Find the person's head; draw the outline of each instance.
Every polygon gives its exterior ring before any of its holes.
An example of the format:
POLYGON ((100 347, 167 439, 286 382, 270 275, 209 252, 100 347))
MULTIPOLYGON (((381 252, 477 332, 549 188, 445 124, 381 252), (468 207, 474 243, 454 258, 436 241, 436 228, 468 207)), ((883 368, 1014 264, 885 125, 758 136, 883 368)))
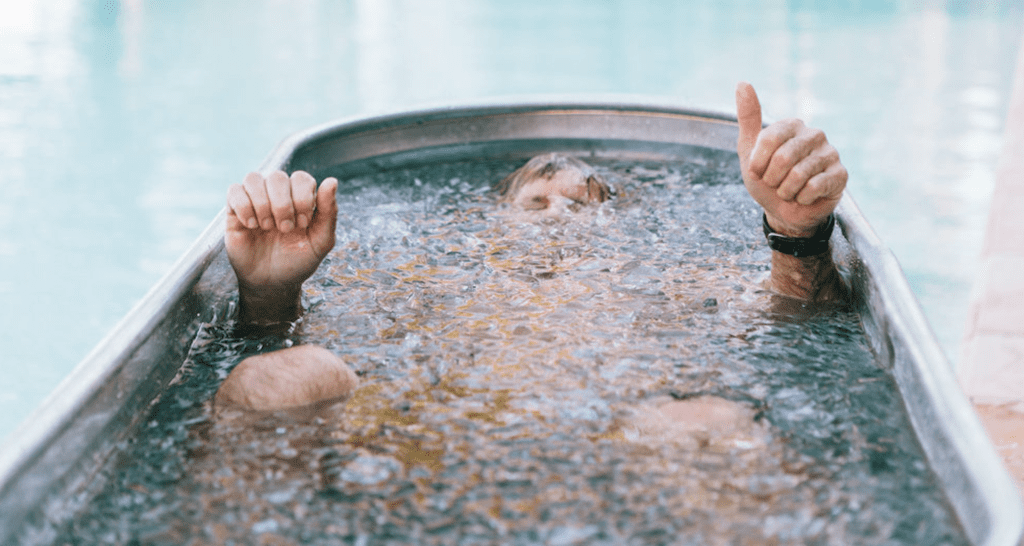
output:
POLYGON ((610 195, 609 186, 599 174, 590 166, 576 158, 555 153, 550 153, 533 157, 524 165, 509 175, 495 187, 499 194, 499 201, 508 202, 527 210, 562 209, 573 204, 588 204, 604 202, 610 195))

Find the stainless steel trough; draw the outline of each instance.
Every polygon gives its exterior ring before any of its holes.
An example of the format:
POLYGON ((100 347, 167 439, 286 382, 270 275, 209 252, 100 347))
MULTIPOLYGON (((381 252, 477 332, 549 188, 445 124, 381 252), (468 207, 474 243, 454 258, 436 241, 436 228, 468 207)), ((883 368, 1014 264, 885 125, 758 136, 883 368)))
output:
MULTIPOLYGON (((227 313, 236 285, 222 248, 223 211, 170 271, 97 347, 93 350, 23 424, 0 450, 0 543, 15 543, 26 523, 70 510, 87 498, 89 482, 121 441, 132 434, 150 404, 177 372, 201 324, 227 313)), ((734 150, 737 133, 735 116, 647 104, 581 103, 565 102, 445 108, 324 125, 292 136, 275 149, 261 168, 265 172, 280 168, 355 175, 395 167, 480 157, 525 158, 542 151, 557 150, 620 158, 671 159, 718 150, 734 150)), ((879 240, 848 195, 838 209, 839 226, 854 255, 854 288, 873 351, 894 374, 918 438, 971 544, 1017 546, 1024 535, 1024 509, 1017 491, 957 383, 926 322, 894 256, 879 240)))

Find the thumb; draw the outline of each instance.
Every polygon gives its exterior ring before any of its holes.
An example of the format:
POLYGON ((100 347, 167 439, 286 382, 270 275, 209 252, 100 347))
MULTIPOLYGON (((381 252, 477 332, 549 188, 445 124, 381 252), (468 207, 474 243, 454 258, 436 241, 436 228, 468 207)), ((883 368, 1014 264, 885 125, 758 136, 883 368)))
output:
POLYGON ((762 127, 762 118, 761 107, 756 92, 751 84, 741 81, 736 87, 736 100, 739 135, 737 143, 737 151, 742 165, 746 165, 748 161, 762 127))
POLYGON ((316 210, 308 228, 310 239, 316 247, 318 254, 325 255, 333 248, 335 241, 335 230, 338 212, 336 198, 338 180, 330 176, 322 182, 317 191, 316 200, 316 210))

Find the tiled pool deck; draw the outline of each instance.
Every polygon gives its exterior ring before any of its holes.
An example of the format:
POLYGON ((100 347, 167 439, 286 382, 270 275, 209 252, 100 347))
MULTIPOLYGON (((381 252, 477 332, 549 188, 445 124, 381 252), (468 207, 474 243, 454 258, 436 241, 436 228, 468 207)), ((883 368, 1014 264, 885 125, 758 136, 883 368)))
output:
POLYGON ((1024 46, 1018 59, 1014 84, 1007 115, 1004 146, 1001 157, 981 257, 980 272, 976 280, 967 322, 962 354, 957 369, 960 383, 972 402, 1020 490, 1024 494, 1024 46))

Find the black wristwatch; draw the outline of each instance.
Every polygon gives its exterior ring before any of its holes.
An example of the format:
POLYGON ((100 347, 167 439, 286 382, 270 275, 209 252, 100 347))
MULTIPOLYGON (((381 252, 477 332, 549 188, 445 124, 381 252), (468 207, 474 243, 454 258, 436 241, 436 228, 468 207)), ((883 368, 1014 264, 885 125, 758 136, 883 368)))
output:
POLYGON ((768 222, 767 215, 763 213, 763 230, 771 249, 795 257, 806 257, 815 256, 828 251, 830 238, 835 226, 835 214, 829 214, 826 221, 820 225, 811 237, 805 238, 787 237, 773 231, 768 222))

